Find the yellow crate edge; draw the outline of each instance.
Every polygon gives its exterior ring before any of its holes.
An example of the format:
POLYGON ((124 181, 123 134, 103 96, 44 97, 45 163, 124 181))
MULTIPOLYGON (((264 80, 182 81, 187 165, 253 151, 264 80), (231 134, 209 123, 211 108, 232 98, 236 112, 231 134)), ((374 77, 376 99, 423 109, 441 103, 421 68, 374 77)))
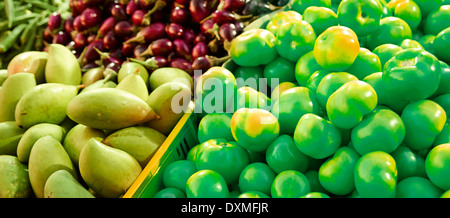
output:
POLYGON ((186 112, 179 121, 163 143, 155 154, 150 161, 142 171, 138 177, 123 196, 122 198, 132 198, 136 192, 150 173, 152 169, 159 166, 161 159, 185 124, 192 114, 194 107, 194 103, 191 101, 189 105, 189 111, 186 112))

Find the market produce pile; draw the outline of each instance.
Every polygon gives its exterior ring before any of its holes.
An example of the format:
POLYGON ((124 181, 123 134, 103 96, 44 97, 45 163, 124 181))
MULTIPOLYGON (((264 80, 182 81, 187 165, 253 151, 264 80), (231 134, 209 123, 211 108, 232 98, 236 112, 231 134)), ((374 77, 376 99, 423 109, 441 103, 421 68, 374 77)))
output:
POLYGON ((245 32, 232 41, 230 51, 232 61, 221 67, 212 67, 198 79, 196 89, 196 109, 201 106, 203 113, 198 128, 198 144, 189 151, 186 158, 168 164, 162 177, 163 188, 155 193, 154 197, 233 197, 282 198, 365 197, 399 198, 450 197, 450 136, 447 115, 450 111, 449 23, 442 20, 450 17, 450 6, 441 1, 424 1, 402 0, 388 2, 373 0, 344 0, 340 2, 320 1, 295 1, 284 10, 273 16, 265 26, 245 32), (207 84, 210 78, 216 79, 214 88, 207 84), (224 93, 221 98, 210 99, 218 93, 224 93))

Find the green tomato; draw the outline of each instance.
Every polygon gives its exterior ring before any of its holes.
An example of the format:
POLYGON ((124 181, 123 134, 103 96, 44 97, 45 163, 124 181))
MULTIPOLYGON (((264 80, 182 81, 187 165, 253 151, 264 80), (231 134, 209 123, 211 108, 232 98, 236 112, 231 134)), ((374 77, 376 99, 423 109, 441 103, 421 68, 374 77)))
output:
POLYGON ((273 61, 266 65, 265 65, 263 73, 265 79, 266 77, 267 81, 267 85, 271 87, 275 87, 279 84, 285 82, 295 82, 295 63, 285 58, 281 57, 276 57, 273 61))
POLYGON ((311 6, 325 7, 330 8, 331 4, 331 0, 293 0, 291 3, 291 10, 293 10, 301 14, 303 14, 306 9, 311 6))
POLYGON ((387 153, 380 151, 374 151, 366 154, 361 157, 356 164, 354 177, 355 179, 355 187, 361 198, 390 198, 395 197, 396 192, 397 176, 397 170, 395 160, 387 153))
POLYGON ((379 57, 382 70, 383 68, 384 70, 385 63, 393 57, 400 51, 403 49, 400 46, 392 44, 383 44, 374 48, 372 52, 379 57))
POLYGON ((360 49, 360 45, 357 36, 353 30, 347 27, 343 26, 332 26, 324 31, 324 32, 317 37, 313 50, 314 56, 318 64, 324 69, 330 71, 344 71, 352 65, 358 55, 360 49))
POLYGON ((433 143, 433 147, 437 146, 437 145, 450 143, 450 125, 446 124, 445 124, 443 129, 442 130, 436 137, 435 141, 433 143))
POLYGON ((377 47, 383 44, 395 44, 399 45, 404 39, 412 39, 412 33, 411 29, 407 23, 403 20, 399 18, 395 17, 386 17, 381 19, 380 23, 380 27, 374 32, 367 36, 367 45, 370 50, 372 50, 377 47))
POLYGON ((196 172, 197 172, 196 164, 193 161, 189 160, 179 160, 169 164, 164 171, 163 176, 163 183, 165 187, 170 188, 176 188, 180 190, 185 190, 186 183, 190 176, 196 172))
POLYGON ((242 87, 237 90, 236 101, 237 109, 244 108, 259 108, 267 110, 271 110, 271 99, 267 97, 264 93, 258 91, 253 88, 245 86, 246 87, 242 87))
POLYGON ((153 197, 154 198, 186 198, 186 196, 183 191, 180 190, 176 188, 164 188, 156 193, 153 197))
POLYGON ((311 192, 307 194, 300 197, 301 198, 331 198, 328 195, 320 192, 311 192))
POLYGON ((412 39, 404 39, 400 45, 400 47, 404 49, 413 48, 425 50, 423 46, 417 41, 412 39))
POLYGON ((317 103, 315 94, 305 87, 294 87, 283 92, 275 102, 272 109, 272 113, 278 117, 278 121, 280 125, 280 134, 288 134, 292 135, 298 122, 303 115, 307 113, 319 114, 319 104, 317 103))
POLYGON ((294 139, 289 135, 281 135, 270 144, 266 151, 266 161, 268 165, 272 168, 275 173, 280 173, 286 170, 295 170, 304 173, 308 169, 309 158, 304 154, 296 147, 294 139))
POLYGON ((431 54, 421 49, 409 48, 411 49, 405 49, 399 52, 386 63, 383 72, 383 80, 385 83, 387 91, 402 98, 407 101, 412 101, 424 99, 429 97, 436 91, 439 86, 441 74, 441 70, 439 60, 431 54))
POLYGON ((421 177, 409 177, 402 180, 397 184, 396 197, 397 198, 439 198, 442 194, 443 192, 429 180, 425 178, 421 177))
POLYGON ((382 6, 379 1, 375 0, 343 0, 339 5, 337 14, 338 16, 339 24, 350 28, 355 31, 358 36, 366 36, 375 31, 379 28, 383 10, 382 6))
POLYGON ((318 172, 319 178, 320 183, 324 189, 336 195, 346 195, 353 191, 355 187, 354 182, 354 173, 356 164, 360 157, 360 155, 352 148, 348 146, 345 146, 340 148, 336 151, 334 155, 321 165, 318 172))
POLYGON ((447 191, 443 193, 440 197, 441 198, 450 198, 450 190, 447 190, 447 191))
POLYGON ((234 113, 231 120, 231 127, 233 136, 237 143, 248 150, 258 152, 262 152, 266 150, 270 143, 278 137, 280 129, 279 123, 277 119, 273 114, 268 111, 262 109, 254 108, 251 109, 247 108, 241 108, 234 113))
POLYGON ((444 62, 440 61, 439 61, 441 69, 441 76, 439 86, 438 88, 432 96, 432 97, 436 97, 441 95, 450 93, 450 86, 447 84, 450 84, 450 66, 444 62))
POLYGON ((276 34, 277 40, 276 45, 276 49, 279 55, 293 62, 297 62, 299 58, 308 52, 313 50, 315 40, 317 36, 312 26, 307 22, 302 20, 300 21, 296 20, 287 22, 280 26, 276 34))
POLYGON ((395 150, 402 142, 405 137, 405 126, 400 116, 396 113, 389 109, 381 109, 379 110, 375 110, 365 116, 361 122, 352 129, 351 138, 353 146, 357 152, 361 155, 374 151, 382 151, 389 153, 395 150))
POLYGON ((272 90, 271 96, 271 100, 274 102, 278 99, 282 92, 283 92, 291 88, 296 87, 296 84, 292 82, 282 82, 272 90))
POLYGON ((433 47, 433 43, 436 37, 435 35, 422 35, 418 40, 418 41, 426 51, 430 52, 431 54, 435 55, 434 49, 433 47))
POLYGON ((422 17, 425 18, 434 10, 439 8, 443 2, 442 0, 414 0, 414 1, 419 7, 422 14, 422 17))
POLYGON ((305 86, 307 81, 311 76, 312 74, 318 70, 322 70, 323 69, 317 62, 314 56, 314 54, 312 50, 301 57, 296 64, 295 69, 295 76, 297 83, 301 86, 305 86))
POLYGON ((437 34, 437 35, 433 42, 433 50, 436 55, 439 59, 448 63, 450 63, 450 56, 448 50, 450 47, 450 27, 448 27, 437 34))
POLYGON ((249 159, 248 152, 243 148, 235 142, 231 141, 227 142, 226 140, 222 139, 212 139, 203 143, 199 149, 195 161, 195 163, 197 170, 212 170, 216 172, 221 174, 227 183, 228 184, 232 184, 238 181, 239 176, 241 172, 249 163, 249 159))
POLYGON ((255 162, 246 166, 242 171, 239 177, 238 185, 241 192, 256 191, 262 192, 267 195, 271 195, 271 186, 276 176, 275 172, 270 168, 267 164, 259 162, 255 162))
POLYGON ((234 71, 234 75, 236 79, 237 84, 237 88, 243 87, 244 86, 248 86, 254 88, 258 90, 262 90, 267 88, 267 84, 264 80, 264 76, 263 73, 264 69, 261 65, 256 67, 239 67, 234 71))
POLYGON ((203 113, 215 113, 213 112, 222 113, 232 109, 229 108, 229 106, 233 106, 234 96, 229 93, 235 93, 237 88, 236 80, 234 76, 230 71, 223 67, 211 67, 197 79, 195 90, 195 95, 197 98, 195 102, 195 107, 196 111, 200 109, 203 113))
POLYGON ((442 144, 433 148, 428 154, 425 161, 425 166, 427 175, 431 182, 440 188, 444 190, 450 189, 450 144, 442 144))
POLYGON ((289 11, 281 11, 277 13, 272 17, 270 19, 268 23, 267 24, 266 29, 273 33, 275 35, 278 31, 279 28, 284 24, 289 21, 300 21, 302 20, 302 16, 301 14, 297 12, 292 10, 287 10, 289 11))
POLYGON ((357 77, 349 73, 343 72, 332 72, 334 73, 330 73, 323 77, 323 78, 318 85, 316 91, 315 95, 318 103, 319 103, 320 107, 325 108, 328 100, 331 95, 343 85, 348 82, 351 81, 357 81, 358 79, 357 77))
POLYGON ((294 140, 297 147, 301 152, 313 158, 318 159, 322 159, 330 156, 334 154, 341 144, 341 136, 340 132, 330 121, 326 120, 319 116, 314 114, 309 113, 302 116, 298 123, 294 133, 294 140))
POLYGON ((255 191, 250 191, 242 193, 237 196, 239 198, 270 198, 269 196, 261 192, 255 191))
POLYGON ((419 150, 429 148, 433 143, 436 137, 441 131, 443 128, 447 118, 444 110, 441 106, 434 102, 430 100, 421 100, 410 103, 406 106, 403 111, 401 117, 405 126, 406 133, 405 137, 404 142, 408 147, 414 150, 419 150))
POLYGON ((205 116, 201 119, 198 128, 198 139, 200 143, 202 143, 211 139, 223 138, 229 141, 234 140, 232 135, 230 126, 231 118, 231 114, 223 113, 213 113, 205 116))
POLYGON ((277 52, 275 48, 276 38, 273 33, 267 30, 263 29, 252 29, 241 34, 232 40, 230 47, 230 55, 233 61, 237 64, 241 66, 249 66, 249 67, 269 64, 271 62, 278 56, 277 52))
POLYGON ((309 170, 305 173, 304 173, 306 177, 307 177, 310 184, 311 190, 311 192, 320 192, 325 194, 329 194, 329 192, 325 189, 323 187, 320 183, 319 179, 319 175, 318 170, 319 169, 321 165, 320 165, 314 169, 309 170))
POLYGON ((380 59, 376 54, 365 48, 360 48, 358 55, 353 63, 346 71, 347 72, 354 75, 360 80, 364 79, 367 76, 373 73, 382 71, 382 67, 380 59))
POLYGON ((310 186, 309 182, 307 178, 303 173, 293 170, 288 170, 280 173, 276 176, 272 184, 271 189, 271 196, 274 198, 297 198, 301 196, 305 195, 310 192, 310 186))
POLYGON ((445 113, 450 115, 450 94, 443 94, 433 99, 433 101, 439 105, 444 109, 445 113))
POLYGON ((186 198, 227 198, 231 196, 224 178, 218 173, 214 171, 210 170, 200 170, 192 175, 188 180, 186 184, 186 198))
MULTIPOLYGON (((415 30, 419 25, 421 21, 422 17, 422 14, 418 5, 412 0, 404 0, 402 1, 398 1, 392 9, 394 16, 402 19, 403 20, 410 26, 411 30, 415 30)), ((396 2, 397 1, 391 1, 388 5, 392 2, 396 2)))
POLYGON ((198 145, 193 146, 188 152, 186 156, 186 159, 191 161, 195 162, 196 157, 200 147, 201 147, 201 144, 196 144, 198 145))
POLYGON ((338 25, 338 18, 335 12, 329 8, 325 7, 309 6, 311 7, 306 8, 306 9, 303 14, 303 20, 308 22, 309 23, 310 23, 313 28, 316 35, 319 35, 329 27, 338 25))
POLYGON ((326 106, 326 110, 329 118, 331 122, 339 128, 348 129, 352 128, 358 124, 363 118, 367 114, 374 109, 377 104, 377 95, 375 91, 372 86, 367 83, 363 81, 349 81, 343 85, 330 96, 327 102, 326 106))
POLYGON ((450 26, 448 21, 450 20, 450 5, 441 5, 440 7, 432 11, 427 17, 424 24, 424 30, 425 34, 437 35, 442 31, 450 26))
POLYGON ((386 106, 394 111, 400 115, 404 107, 410 102, 405 100, 400 95, 396 95, 387 91, 385 83, 382 78, 383 73, 381 72, 377 72, 365 77, 363 81, 366 82, 372 86, 376 92, 377 93, 378 105, 382 105, 386 106))
POLYGON ((402 144, 403 145, 398 146, 396 150, 390 153, 390 154, 394 159, 396 163, 398 175, 397 177, 398 181, 400 181, 408 177, 415 177, 419 176, 422 177, 426 177, 425 166, 425 160, 410 149, 406 145, 402 144))

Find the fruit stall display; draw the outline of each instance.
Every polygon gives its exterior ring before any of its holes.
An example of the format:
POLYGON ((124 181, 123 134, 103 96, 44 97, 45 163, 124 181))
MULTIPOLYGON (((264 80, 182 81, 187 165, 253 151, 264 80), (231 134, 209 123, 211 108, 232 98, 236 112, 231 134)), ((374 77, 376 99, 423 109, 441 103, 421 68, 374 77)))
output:
MULTIPOLYGON (((135 0, 125 1, 71 0, 63 7, 15 25, 13 13, 7 13, 4 21, 9 29, 0 42, 11 48, 0 52, 7 63, 0 72, 0 188, 0 197, 49 197, 102 198, 133 197, 136 189, 147 197, 271 197, 275 198, 320 197, 450 197, 450 130, 446 115, 450 108, 450 23, 450 2, 441 0, 342 0, 288 1, 200 0, 135 0), (19 37, 29 28, 35 29, 34 47, 25 47, 19 37), (182 152, 171 152, 183 145, 181 137, 186 137, 182 152), (195 75, 195 70, 202 70, 203 74, 195 75), (157 173, 147 174, 151 167, 157 173)), ((4 1, 5 10, 17 10, 22 2, 4 1)), ((23 4, 39 4, 34 1, 24 0, 23 4)))

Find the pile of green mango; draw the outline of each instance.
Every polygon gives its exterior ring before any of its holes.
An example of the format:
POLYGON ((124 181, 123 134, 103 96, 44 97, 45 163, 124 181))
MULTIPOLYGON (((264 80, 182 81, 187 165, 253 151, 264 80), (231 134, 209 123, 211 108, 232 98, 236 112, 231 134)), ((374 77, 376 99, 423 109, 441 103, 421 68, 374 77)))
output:
POLYGON ((187 72, 173 68, 161 68, 150 73, 140 64, 132 62, 124 62, 119 72, 109 71, 99 67, 83 72, 77 60, 68 48, 57 44, 50 44, 47 52, 30 51, 22 53, 13 58, 6 69, 0 71, 0 182, 0 198, 24 198, 28 197, 47 198, 88 198, 95 197, 114 198, 123 196, 164 142, 188 107, 184 102, 190 102, 193 84, 193 79, 187 72), (178 110, 173 110, 172 102, 178 103, 178 110))

